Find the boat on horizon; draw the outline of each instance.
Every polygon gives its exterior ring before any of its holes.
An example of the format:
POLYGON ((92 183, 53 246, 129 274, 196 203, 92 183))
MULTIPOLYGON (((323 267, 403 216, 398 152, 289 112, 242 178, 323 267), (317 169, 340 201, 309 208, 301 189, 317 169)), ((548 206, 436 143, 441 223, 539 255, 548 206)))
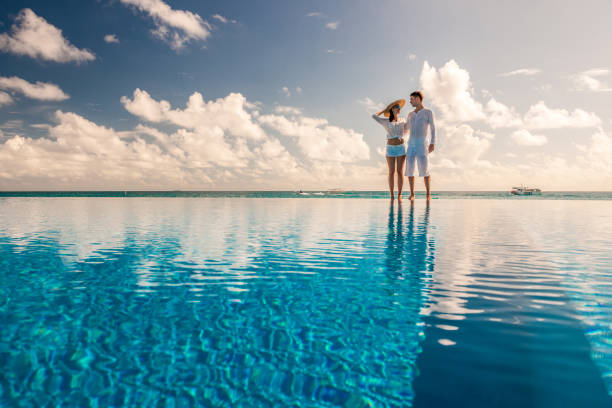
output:
POLYGON ((542 193, 541 189, 537 188, 530 188, 526 186, 521 185, 520 187, 512 187, 511 191, 509 192, 513 195, 541 195, 542 193))
POLYGON ((301 195, 327 195, 342 194, 348 191, 338 188, 333 188, 335 189, 330 189, 322 191, 311 191, 307 192, 302 190, 297 191, 296 194, 301 195))

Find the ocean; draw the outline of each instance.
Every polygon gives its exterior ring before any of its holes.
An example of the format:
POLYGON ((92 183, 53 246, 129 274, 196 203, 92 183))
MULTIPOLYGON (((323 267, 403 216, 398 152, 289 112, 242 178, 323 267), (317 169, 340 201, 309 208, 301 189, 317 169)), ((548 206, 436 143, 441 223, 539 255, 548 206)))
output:
MULTIPOLYGON (((172 197, 195 198, 352 198, 389 199, 389 191, 356 191, 314 190, 312 191, 0 191, 0 197, 172 197)), ((612 192, 574 192, 570 191, 544 192, 540 195, 528 196, 515 196, 506 191, 435 191, 431 193, 433 199, 506 199, 519 200, 523 199, 534 200, 612 200, 612 192)), ((416 197, 424 197, 424 191, 416 191, 416 197)), ((409 195, 405 190, 405 198, 409 195)))

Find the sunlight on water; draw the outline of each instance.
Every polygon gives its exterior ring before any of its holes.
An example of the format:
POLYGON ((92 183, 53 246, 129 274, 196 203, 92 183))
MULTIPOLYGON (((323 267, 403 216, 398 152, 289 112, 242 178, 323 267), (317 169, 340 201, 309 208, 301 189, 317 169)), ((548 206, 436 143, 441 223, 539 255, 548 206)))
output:
POLYGON ((612 243, 610 202, 578 201, 435 200, 429 207, 422 201, 391 206, 384 200, 361 199, 331 200, 219 198, 0 198, 0 364, 1 404, 149 406, 163 400, 172 405, 253 406, 286 405, 355 406, 430 406, 465 401, 466 406, 491 406, 490 391, 509 405, 557 406, 561 402, 607 406, 612 390, 612 262, 608 249, 612 243))

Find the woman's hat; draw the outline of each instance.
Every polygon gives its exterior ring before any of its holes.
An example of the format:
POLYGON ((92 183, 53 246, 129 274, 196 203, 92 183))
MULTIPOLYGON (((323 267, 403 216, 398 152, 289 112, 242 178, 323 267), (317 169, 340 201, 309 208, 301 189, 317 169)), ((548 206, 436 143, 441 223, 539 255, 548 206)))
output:
POLYGON ((404 106, 406 102, 405 99, 399 99, 391 103, 383 110, 377 113, 377 115, 383 114, 385 117, 389 117, 391 109, 395 106, 398 105, 400 106, 400 110, 404 106))

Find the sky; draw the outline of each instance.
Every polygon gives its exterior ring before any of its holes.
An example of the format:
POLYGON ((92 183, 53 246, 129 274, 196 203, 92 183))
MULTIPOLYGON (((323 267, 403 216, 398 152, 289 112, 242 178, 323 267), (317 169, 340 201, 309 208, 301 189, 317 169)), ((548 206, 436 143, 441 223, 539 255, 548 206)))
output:
POLYGON ((561 2, 552 0, 495 2, 477 0, 449 1, 363 0, 307 1, 94 0, 49 2, 8 0, 0 3, 0 190, 318 190, 323 189, 386 190, 385 131, 370 116, 391 101, 421 89, 425 106, 434 112, 437 134, 436 148, 430 157, 433 190, 507 190, 520 183, 548 190, 612 191, 612 55, 608 52, 612 29, 609 25, 612 6, 608 1, 561 2))

